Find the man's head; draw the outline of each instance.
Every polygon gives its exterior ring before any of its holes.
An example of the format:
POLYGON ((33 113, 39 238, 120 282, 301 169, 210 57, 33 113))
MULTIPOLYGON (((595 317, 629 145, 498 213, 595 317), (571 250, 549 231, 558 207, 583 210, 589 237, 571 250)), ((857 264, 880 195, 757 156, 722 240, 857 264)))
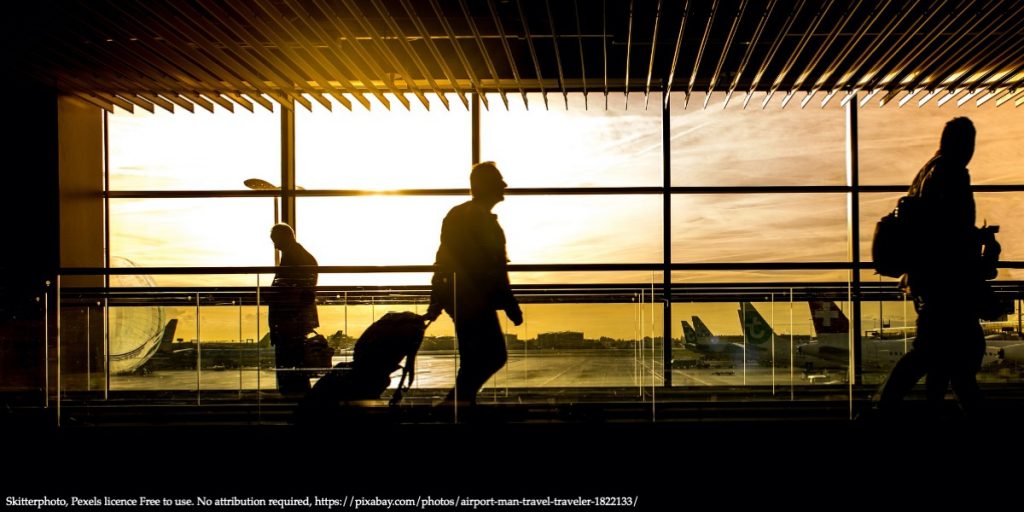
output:
POLYGON ((276 249, 281 249, 287 246, 295 243, 295 234, 293 229, 290 225, 283 223, 278 223, 272 227, 270 237, 273 242, 276 249))
POLYGON ((507 186, 502 177, 494 162, 489 161, 476 164, 472 168, 470 176, 471 192, 474 200, 489 203, 492 205, 504 200, 504 192, 507 186))
POLYGON ((974 154, 976 131, 972 122, 967 117, 957 117, 947 122, 941 136, 939 154, 955 166, 966 167, 974 154))

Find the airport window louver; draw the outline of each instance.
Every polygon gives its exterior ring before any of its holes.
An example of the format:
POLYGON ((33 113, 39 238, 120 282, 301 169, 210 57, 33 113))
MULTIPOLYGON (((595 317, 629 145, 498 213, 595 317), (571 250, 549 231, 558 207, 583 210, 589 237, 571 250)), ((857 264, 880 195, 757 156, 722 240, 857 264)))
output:
POLYGON ((924 105, 931 101, 1021 107, 1024 82, 1024 4, 1014 0, 879 1, 733 0, 676 2, 619 0, 557 2, 546 0, 486 1, 326 0, 205 0, 165 3, 85 0, 16 6, 7 46, 15 50, 15 79, 45 83, 106 110, 234 109, 311 108, 314 102, 330 109, 332 98, 344 108, 369 108, 368 97, 374 97, 386 108, 409 108, 411 98, 433 108, 453 108, 447 100, 430 103, 424 93, 452 93, 468 109, 467 93, 499 93, 507 106, 507 93, 541 92, 558 95, 579 91, 595 96, 643 90, 646 101, 651 92, 727 93, 749 109, 760 105, 747 101, 754 90, 784 97, 783 104, 807 108, 858 98, 862 105, 924 105))

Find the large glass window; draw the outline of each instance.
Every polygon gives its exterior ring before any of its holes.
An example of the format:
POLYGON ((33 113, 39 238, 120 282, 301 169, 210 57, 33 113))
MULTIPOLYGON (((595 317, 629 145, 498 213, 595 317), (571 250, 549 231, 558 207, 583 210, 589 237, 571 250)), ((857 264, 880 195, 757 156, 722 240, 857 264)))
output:
POLYGON ((892 105, 883 108, 867 107, 858 111, 861 184, 869 185, 909 185, 918 171, 938 150, 941 133, 946 122, 955 117, 965 116, 971 119, 977 131, 975 154, 969 166, 974 184, 1024 184, 1024 168, 1019 164, 1024 158, 1024 146, 1020 142, 1024 137, 1024 123, 1019 110, 1006 106, 996 108, 992 101, 979 108, 952 108, 952 102, 940 107, 934 100, 919 109, 914 102, 902 109, 892 105))
POLYGON ((748 108, 744 109, 741 95, 736 95, 724 109, 724 93, 713 93, 706 109, 703 109, 704 94, 692 94, 688 107, 684 102, 684 93, 673 93, 670 112, 671 134, 672 186, 823 185, 845 185, 844 112, 833 103, 825 108, 814 107, 798 111, 792 105, 786 109, 779 108, 778 103, 782 95, 777 95, 765 108, 761 108, 765 93, 755 93, 748 108))
POLYGON ((254 112, 240 110, 234 113, 218 112, 212 113, 196 109, 196 113, 180 112, 173 114, 162 111, 129 113, 121 111, 108 117, 110 190, 245 190, 244 180, 255 178, 278 184, 280 180, 280 114, 259 109, 254 112))
MULTIPOLYGON (((849 262, 848 203, 852 196, 860 201, 860 260, 869 261, 874 223, 894 207, 900 192, 795 192, 679 193, 671 195, 671 264, 785 264, 789 269, 675 269, 671 332, 665 337, 660 291, 664 260, 662 96, 610 94, 568 95, 568 109, 559 93, 549 92, 547 109, 539 93, 528 93, 529 111, 519 95, 510 94, 508 109, 495 94, 480 115, 480 157, 496 161, 511 189, 552 188, 545 194, 511 194, 493 209, 505 231, 510 264, 581 264, 577 270, 512 272, 512 283, 520 287, 526 322, 516 328, 502 319, 510 361, 480 396, 497 400, 516 387, 624 387, 660 385, 668 363, 674 386, 713 387, 839 384, 848 383, 850 332, 819 332, 816 315, 852 319, 848 269, 806 269, 819 262, 849 262), (648 264, 631 270, 578 270, 589 264, 648 264), (583 188, 652 187, 591 195, 583 188), (757 328, 773 331, 770 345, 759 342, 757 328)), ((470 198, 458 195, 372 195, 385 189, 467 189, 473 137, 470 113, 453 94, 448 110, 433 96, 429 111, 413 99, 411 112, 395 102, 390 111, 371 98, 373 108, 295 111, 296 184, 306 191, 363 190, 371 195, 297 196, 295 224, 299 241, 325 266, 411 266, 432 264, 446 211, 470 198)), ((271 266, 275 260, 268 227, 282 216, 281 197, 188 197, 190 191, 245 190, 243 181, 256 177, 278 186, 281 176, 281 113, 109 115, 111 191, 139 191, 141 196, 109 198, 110 255, 115 266, 271 266)), ((780 108, 781 93, 762 109, 763 93, 756 93, 745 110, 741 93, 724 108, 724 94, 692 95, 689 106, 674 92, 668 118, 672 187, 845 186, 846 182, 846 114, 839 105, 780 108)), ((943 124, 956 114, 969 116, 978 128, 978 146, 970 168, 974 184, 1022 184, 1020 139, 1024 128, 1013 108, 943 109, 930 104, 924 108, 865 108, 858 111, 861 185, 906 185, 935 150, 943 124)), ((256 307, 256 295, 211 296, 176 296, 164 309, 166 320, 177 318, 178 351, 209 349, 167 387, 194 390, 274 388, 273 368, 260 359, 266 330, 266 309, 256 307), (191 372, 233 370, 237 361, 242 371, 202 377, 191 372)), ((386 310, 423 310, 430 273, 321 273, 318 300, 322 330, 347 358, 355 338, 386 310)), ((864 382, 877 385, 906 348, 890 340, 912 341, 913 307, 895 293, 861 304, 864 382)), ((977 192, 978 223, 1000 224, 1004 261, 1024 259, 1024 226, 1014 222, 1021 192, 977 192)), ((420 389, 442 389, 451 385, 458 367, 451 321, 445 316, 427 332, 420 389)), ((115 281, 121 287, 236 285, 248 289, 269 284, 270 275, 155 275, 115 281)), ((116 389, 152 388, 144 375, 118 375, 116 389)), ((895 288, 893 281, 862 270, 865 286, 895 288)), ((1024 270, 1001 270, 1000 280, 1023 279, 1024 270)))
POLYGON ((111 240, 110 253, 112 257, 122 257, 141 267, 237 266, 274 265, 274 247, 269 237, 270 227, 274 224, 272 198, 146 198, 142 199, 113 199, 109 200, 111 240))
POLYGON ((429 111, 413 97, 410 110, 393 100, 390 111, 371 96, 371 110, 355 105, 351 111, 336 103, 331 112, 317 105, 312 112, 297 108, 295 121, 296 169, 296 184, 307 189, 362 189, 369 190, 455 188, 468 188, 468 173, 472 162, 470 113, 455 95, 449 95, 449 110, 434 96, 429 96, 431 107, 429 111))
POLYGON ((549 107, 545 109, 541 93, 529 93, 529 110, 524 107, 521 96, 509 94, 509 109, 505 109, 498 95, 490 95, 490 109, 481 113, 481 159, 495 161, 505 174, 506 181, 513 187, 591 187, 662 186, 661 94, 652 94, 648 105, 641 94, 631 94, 628 100, 623 93, 610 93, 606 110, 603 95, 590 94, 585 103, 583 93, 569 93, 567 109, 560 94, 548 93, 549 107))

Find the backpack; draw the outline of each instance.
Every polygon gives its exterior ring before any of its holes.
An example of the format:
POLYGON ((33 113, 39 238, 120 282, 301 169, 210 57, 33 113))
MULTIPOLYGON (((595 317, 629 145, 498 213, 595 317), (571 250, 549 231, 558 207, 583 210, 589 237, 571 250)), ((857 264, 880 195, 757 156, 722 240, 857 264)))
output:
POLYGON ((414 378, 415 359, 427 325, 422 316, 411 312, 389 312, 368 327, 355 344, 352 363, 344 362, 338 364, 314 385, 299 407, 310 413, 317 410, 324 410, 338 405, 342 401, 378 399, 390 384, 390 374, 402 367, 402 377, 389 403, 394 406, 402 399, 403 393, 410 388, 414 378), (405 358, 405 367, 400 365, 405 358))
POLYGON ((918 256, 919 236, 921 232, 920 214, 921 206, 919 197, 909 195, 900 198, 895 209, 877 221, 872 240, 872 258, 878 275, 897 278, 910 271, 918 256))

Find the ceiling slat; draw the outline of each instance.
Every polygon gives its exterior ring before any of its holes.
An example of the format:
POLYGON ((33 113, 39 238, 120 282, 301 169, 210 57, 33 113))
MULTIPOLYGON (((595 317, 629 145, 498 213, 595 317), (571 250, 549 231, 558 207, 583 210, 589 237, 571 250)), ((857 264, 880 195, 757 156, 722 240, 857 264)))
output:
MULTIPOLYGON (((543 82, 543 76, 532 37, 529 29, 528 20, 523 10, 521 0, 516 0, 516 4, 520 14, 520 18, 524 33, 524 37, 527 43, 535 71, 535 77, 539 84, 543 82)), ((545 110, 549 108, 546 89, 540 84, 540 90, 545 107, 545 110)))
MULTIPOLYGON (((424 62, 411 45, 408 39, 397 23, 383 4, 377 0, 371 0, 371 2, 388 27, 396 38, 403 50, 412 59, 418 70, 423 77, 428 83, 430 87, 439 97, 446 109, 450 109, 449 101, 443 96, 443 90, 436 82, 432 74, 426 66, 424 62)), ((464 96, 460 98, 463 102, 468 110, 468 101, 464 96)))
POLYGON ((741 61, 734 75, 733 80, 726 93, 725 99, 723 103, 723 109, 727 107, 730 100, 740 81, 754 51, 757 47, 766 25, 773 12, 777 0, 769 0, 768 4, 761 10, 761 15, 757 26, 745 51, 741 61))
MULTIPOLYGON (((287 107, 292 102, 297 102, 310 110, 311 104, 302 95, 301 91, 305 91, 327 108, 331 109, 331 104, 309 86, 303 87, 303 80, 298 83, 300 91, 295 91, 296 82, 288 78, 286 73, 280 70, 286 67, 268 52, 264 50, 263 45, 254 39, 250 32, 239 24, 215 2, 202 3, 204 9, 226 29, 224 30, 201 14, 194 10, 186 2, 171 2, 172 6, 187 15, 191 14, 201 29, 216 36, 223 45, 240 59, 251 64, 254 68, 276 84, 281 92, 272 96, 278 103, 287 107), (252 49, 248 52, 235 39, 236 37, 252 49), (263 58, 253 58, 253 53, 263 58)), ((271 109, 270 103, 257 94, 253 94, 253 99, 267 109, 271 109)))
MULTIPOLYGON (((345 7, 352 15, 362 30, 368 34, 376 49, 387 60, 386 64, 397 71, 401 76, 406 85, 420 101, 426 109, 430 109, 430 104, 423 92, 416 84, 415 80, 404 65, 391 50, 376 29, 369 23, 359 7, 350 0, 340 0, 345 7)), ((338 25, 343 31, 346 37, 351 37, 353 41, 357 40, 354 33, 340 16, 331 18, 336 20, 338 25)), ((330 5, 321 0, 313 0, 326 13, 337 14, 330 5)), ((442 99, 447 109, 447 102, 442 95, 442 99)), ((378 66, 382 66, 386 63, 379 63, 378 66)))
POLYGON ((167 3, 144 0, 60 0, 46 19, 24 18, 33 43, 15 46, 11 77, 18 81, 58 87, 63 93, 79 95, 97 107, 168 110, 222 107, 250 111, 257 105, 272 111, 275 103, 287 108, 360 104, 369 109, 372 96, 388 109, 395 100, 410 109, 413 95, 429 110, 432 92, 448 110, 451 92, 468 108, 470 91, 489 109, 488 93, 497 92, 508 109, 508 91, 518 91, 528 108, 529 92, 539 92, 548 108, 548 92, 559 91, 567 108, 569 92, 583 92, 585 109, 590 91, 610 92, 628 93, 642 90, 646 107, 654 89, 662 91, 666 105, 673 90, 683 91, 683 109, 696 90, 705 93, 705 109, 715 93, 724 91, 726 107, 736 91, 745 91, 744 108, 759 91, 766 106, 779 91, 783 108, 802 92, 801 107, 818 97, 823 107, 836 97, 849 101, 927 105, 931 100, 963 106, 1016 103, 1018 98, 1002 101, 1020 86, 1024 57, 1024 2, 1013 0, 728 0, 681 2, 507 0, 472 3, 467 0, 193 0, 167 3))
POLYGON ((762 78, 767 71, 768 67, 774 59, 783 41, 784 37, 792 27, 803 7, 806 0, 799 0, 797 4, 789 11, 781 29, 777 33, 770 48, 766 53, 749 87, 743 101, 743 108, 746 108, 755 91, 758 87, 762 78))
POLYGON ((565 104, 565 107, 568 111, 568 94, 565 85, 565 78, 560 53, 558 41, 558 35, 555 27, 553 15, 550 6, 550 0, 545 0, 545 3, 555 56, 558 75, 559 90, 561 90, 565 104))
POLYGON ((526 92, 522 85, 522 80, 514 56, 512 52, 502 23, 492 0, 487 0, 488 6, 497 31, 514 79, 516 86, 522 97, 525 107, 529 105, 526 92))
POLYGON ((703 107, 706 109, 716 85, 723 66, 727 56, 732 48, 732 43, 736 34, 737 29, 743 17, 747 4, 747 0, 741 0, 737 13, 735 14, 727 37, 714 72, 711 76, 703 107))
MULTIPOLYGON (((268 29, 276 35, 282 49, 287 49, 288 39, 294 40, 309 58, 304 60, 308 65, 308 69, 312 78, 333 97, 344 104, 342 91, 346 92, 369 111, 371 104, 361 91, 357 88, 335 67, 291 20, 278 10, 274 4, 267 0, 252 0, 255 5, 273 20, 273 25, 267 25, 268 29), (340 87, 332 85, 332 78, 339 83, 340 87)), ((303 59, 299 53, 292 51, 296 58, 303 59)), ((363 84, 367 87, 372 87, 372 84, 363 84)), ((381 101, 387 105, 386 98, 381 101)))

